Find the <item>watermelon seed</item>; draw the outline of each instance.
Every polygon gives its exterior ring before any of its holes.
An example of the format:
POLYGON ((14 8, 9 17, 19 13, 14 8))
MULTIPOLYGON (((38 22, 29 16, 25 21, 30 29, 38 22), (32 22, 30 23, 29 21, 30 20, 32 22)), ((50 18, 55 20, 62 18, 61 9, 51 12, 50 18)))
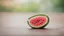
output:
POLYGON ((36 23, 37 23, 41 20, 37 20, 36 23))
POLYGON ((39 22, 41 20, 36 20, 39 22))
POLYGON ((32 24, 37 24, 35 22, 32 24))
POLYGON ((40 20, 42 20, 41 18, 40 20))
POLYGON ((43 21, 44 21, 44 20, 43 19, 43 21))

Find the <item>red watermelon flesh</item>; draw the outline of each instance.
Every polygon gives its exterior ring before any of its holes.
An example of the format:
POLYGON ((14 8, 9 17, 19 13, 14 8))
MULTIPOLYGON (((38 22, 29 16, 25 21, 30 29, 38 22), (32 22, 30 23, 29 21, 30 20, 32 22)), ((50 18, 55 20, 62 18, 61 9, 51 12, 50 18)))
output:
POLYGON ((31 26, 36 26, 34 27, 41 26, 45 25, 47 21, 47 17, 43 16, 37 16, 32 18, 31 17, 30 21, 29 21, 31 26))

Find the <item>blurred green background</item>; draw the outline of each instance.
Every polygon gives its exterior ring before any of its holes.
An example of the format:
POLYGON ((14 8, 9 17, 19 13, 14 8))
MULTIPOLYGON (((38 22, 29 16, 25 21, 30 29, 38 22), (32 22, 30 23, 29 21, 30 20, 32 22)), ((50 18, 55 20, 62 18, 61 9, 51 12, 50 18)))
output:
POLYGON ((0 12, 64 12, 64 0, 0 0, 0 12))

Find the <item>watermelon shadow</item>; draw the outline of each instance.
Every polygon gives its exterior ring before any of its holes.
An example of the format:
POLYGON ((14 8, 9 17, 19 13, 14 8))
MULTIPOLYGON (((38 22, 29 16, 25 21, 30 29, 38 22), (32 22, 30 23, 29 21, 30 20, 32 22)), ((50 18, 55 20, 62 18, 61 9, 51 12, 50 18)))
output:
POLYGON ((53 30, 49 28, 36 28, 38 29, 34 28, 30 28, 27 30, 53 30))

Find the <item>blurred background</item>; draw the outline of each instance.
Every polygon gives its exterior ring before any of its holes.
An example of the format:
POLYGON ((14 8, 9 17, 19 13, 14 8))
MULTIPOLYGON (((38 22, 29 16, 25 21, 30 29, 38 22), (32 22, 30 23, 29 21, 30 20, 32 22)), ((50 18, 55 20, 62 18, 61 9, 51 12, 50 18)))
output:
POLYGON ((47 12, 51 12, 49 11, 58 12, 64 12, 64 0, 0 0, 0 12, 44 12, 42 11, 47 12))
POLYGON ((60 36, 64 35, 64 0, 0 0, 0 36, 21 36, 19 35, 27 36, 25 35, 29 36, 32 35, 37 36, 38 35, 39 36, 43 35, 41 36, 49 36, 47 35, 52 36, 60 36), (40 29, 42 30, 38 29, 34 29, 36 30, 30 29, 30 28, 27 23, 28 18, 36 14, 40 14, 39 13, 41 14, 45 14, 49 16, 50 20, 49 25, 45 27, 47 29, 40 29))

